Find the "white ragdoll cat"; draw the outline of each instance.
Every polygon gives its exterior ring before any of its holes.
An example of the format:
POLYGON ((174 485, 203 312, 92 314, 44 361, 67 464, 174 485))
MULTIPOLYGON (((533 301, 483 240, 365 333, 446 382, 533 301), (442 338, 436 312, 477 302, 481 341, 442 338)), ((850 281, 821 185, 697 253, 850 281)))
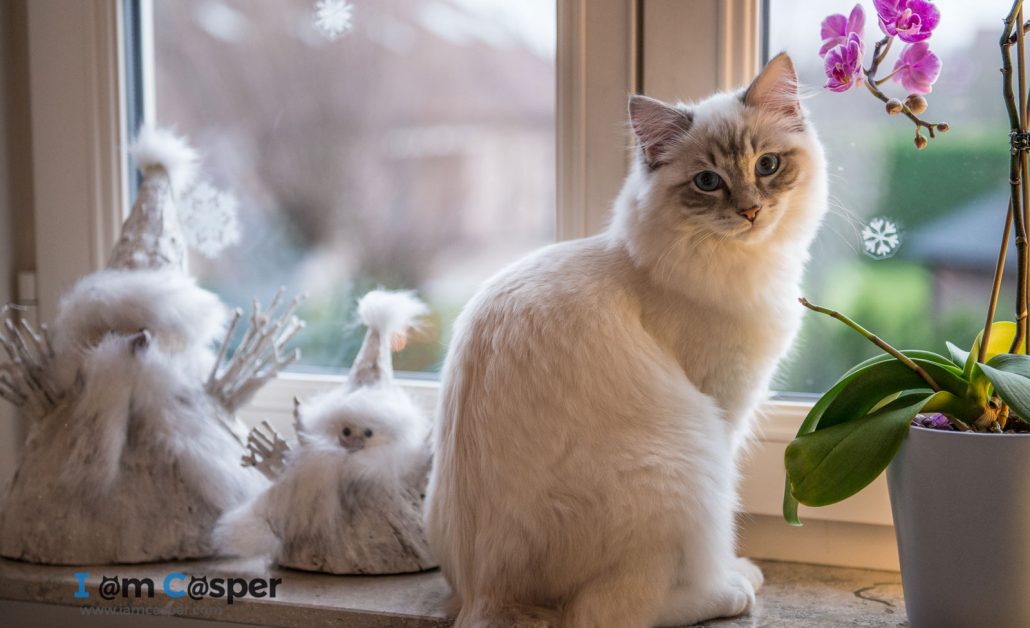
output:
POLYGON ((639 95, 630 99, 630 115, 638 146, 635 162, 616 202, 611 227, 601 235, 542 248, 490 280, 462 312, 446 362, 426 514, 430 544, 461 605, 456 627, 546 626, 628 628, 687 624, 748 611, 763 580, 759 568, 735 554, 736 459, 775 369, 800 327, 799 286, 810 245, 827 207, 824 152, 798 101, 796 75, 789 57, 781 54, 743 91, 717 94, 696 104, 670 106, 639 95))

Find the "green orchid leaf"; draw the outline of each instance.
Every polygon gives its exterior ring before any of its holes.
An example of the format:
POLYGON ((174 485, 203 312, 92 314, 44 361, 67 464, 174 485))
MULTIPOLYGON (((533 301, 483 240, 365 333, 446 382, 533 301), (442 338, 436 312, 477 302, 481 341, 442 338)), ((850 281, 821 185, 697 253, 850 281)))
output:
MULTIPOLYGON (((1016 335, 1016 324, 1008 321, 1002 321, 992 324, 990 338, 984 360, 988 362, 996 355, 1008 353, 1016 335)), ((965 379, 970 380, 973 374, 973 367, 976 363, 982 341, 983 331, 981 331, 974 342, 966 361, 963 371, 965 379)), ((1022 350, 1017 353, 1026 353, 1022 350)))
POLYGON ((970 353, 963 350, 950 342, 946 342, 946 345, 952 360, 955 364, 964 369, 964 367, 969 358, 970 353))
MULTIPOLYGON (((815 403, 799 428, 798 436, 814 431, 825 410, 836 397, 848 384, 861 375, 863 369, 858 370, 843 377, 815 403)), ((783 505, 783 517, 791 525, 798 526, 802 525, 798 515, 798 502, 791 493, 790 479, 787 475, 785 482, 783 505)), ((863 368, 865 369, 872 368, 872 364, 863 368)))
MULTIPOLYGON (((917 374, 892 356, 882 355, 871 359, 857 366, 847 373, 817 401, 799 428, 798 437, 811 433, 819 429, 846 422, 864 416, 878 404, 889 396, 911 390, 929 389, 927 383, 917 374)), ((959 396, 964 394, 969 384, 960 378, 961 371, 950 364, 946 358, 930 352, 906 351, 906 355, 928 371, 941 386, 959 396)), ((801 525, 798 515, 798 501, 791 495, 789 477, 785 482, 783 509, 784 519, 792 525, 801 525)))
MULTIPOLYGON (((988 365, 999 370, 1024 376, 1030 378, 1030 358, 1025 355, 1004 353, 995 356, 988 361, 988 365)), ((970 397, 976 399, 979 405, 985 405, 992 396, 994 385, 981 368, 977 367, 973 371, 973 375, 970 381, 971 393, 970 397)))
MULTIPOLYGON (((868 372, 878 364, 885 361, 879 358, 886 357, 896 362, 891 356, 877 356, 855 367, 850 371, 844 374, 813 406, 799 428, 797 436, 814 432, 822 416, 833 401, 848 385, 868 372)), ((802 525, 798 516, 798 502, 791 493, 790 480, 789 475, 785 480, 783 507, 783 517, 789 524, 797 526, 802 525)))
MULTIPOLYGON (((912 359, 919 359, 937 363, 951 370, 959 377, 962 373, 962 367, 954 365, 952 361, 945 357, 930 351, 918 350, 901 350, 902 354, 912 359)), ((840 378, 843 379, 867 366, 878 363, 896 360, 895 356, 884 353, 868 359, 854 366, 840 378)))
POLYGON ((1030 379, 1030 356, 1019 354, 1006 353, 997 355, 987 361, 987 365, 998 370, 1023 376, 1030 379))
MULTIPOLYGON (((862 372, 862 376, 855 378, 841 391, 835 397, 819 419, 816 429, 824 429, 865 416, 889 395, 905 391, 928 390, 929 386, 918 374, 895 359, 890 361, 878 363, 862 372)), ((915 363, 928 372, 941 388, 959 397, 964 397, 968 389, 968 382, 957 375, 958 369, 920 359, 912 359, 915 363)))
POLYGON ((973 422, 984 413, 984 405, 975 400, 955 395, 946 391, 940 391, 932 396, 920 411, 925 413, 938 412, 961 420, 967 423, 973 422))
POLYGON ((892 460, 906 435, 912 420, 932 395, 928 393, 905 394, 881 409, 864 417, 800 436, 787 447, 785 458, 790 491, 796 500, 808 506, 823 506, 838 502, 855 494, 874 480, 892 460))
POLYGON ((963 366, 955 364, 952 360, 945 356, 930 351, 918 350, 907 350, 901 352, 911 359, 917 359, 935 363, 940 365, 959 376, 961 376, 963 366))
POLYGON ((1023 375, 1013 372, 1006 371, 981 363, 978 367, 994 386, 995 391, 1008 406, 1020 417, 1030 417, 1030 379, 1023 375))

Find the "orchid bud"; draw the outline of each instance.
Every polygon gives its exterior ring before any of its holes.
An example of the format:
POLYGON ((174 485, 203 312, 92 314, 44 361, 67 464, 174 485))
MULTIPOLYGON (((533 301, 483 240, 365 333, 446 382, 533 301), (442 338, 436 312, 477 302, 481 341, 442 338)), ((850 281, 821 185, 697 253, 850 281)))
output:
POLYGON ((890 98, 886 103, 886 112, 890 115, 896 115, 902 112, 904 106, 901 101, 895 98, 890 98))
POLYGON ((914 139, 915 146, 918 150, 922 150, 927 146, 928 142, 927 138, 920 134, 917 134, 914 139))
POLYGON ((918 115, 926 111, 928 103, 924 97, 918 94, 910 94, 904 103, 913 114, 918 115))
POLYGON ((936 128, 938 132, 944 133, 950 130, 950 125, 946 123, 942 122, 936 125, 936 128))

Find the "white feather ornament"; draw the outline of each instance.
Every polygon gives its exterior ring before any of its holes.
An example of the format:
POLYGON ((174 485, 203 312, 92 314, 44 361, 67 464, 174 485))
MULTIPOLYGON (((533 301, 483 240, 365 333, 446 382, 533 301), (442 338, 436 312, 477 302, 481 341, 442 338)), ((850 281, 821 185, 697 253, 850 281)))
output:
POLYGON ((297 299, 278 312, 281 292, 266 311, 256 304, 242 344, 228 360, 226 347, 240 317, 238 312, 226 333, 227 310, 215 295, 199 287, 185 272, 185 247, 175 200, 194 177, 195 155, 185 142, 164 131, 144 130, 132 152, 145 177, 108 269, 82 278, 61 300, 53 328, 38 333, 11 308, 0 310, 0 342, 7 359, 0 357, 0 396, 21 407, 30 424, 28 436, 16 474, 0 499, 0 556, 56 564, 126 563, 203 557, 212 554, 211 530, 222 513, 244 502, 268 485, 258 470, 239 466, 244 430, 233 414, 256 390, 299 355, 284 350, 287 342, 303 325, 292 315, 297 299), (224 341, 220 353, 212 350, 219 338, 224 341))
POLYGON ((215 541, 225 554, 245 555, 268 554, 281 566, 340 574, 377 574, 415 572, 434 567, 422 529, 422 505, 430 460, 427 419, 392 378, 391 347, 402 345, 408 328, 428 309, 408 293, 372 291, 359 302, 359 316, 369 328, 346 385, 296 407, 297 442, 287 454, 284 441, 266 425, 251 432, 251 453, 244 461, 275 475, 272 486, 239 508, 225 515, 216 528, 215 541))

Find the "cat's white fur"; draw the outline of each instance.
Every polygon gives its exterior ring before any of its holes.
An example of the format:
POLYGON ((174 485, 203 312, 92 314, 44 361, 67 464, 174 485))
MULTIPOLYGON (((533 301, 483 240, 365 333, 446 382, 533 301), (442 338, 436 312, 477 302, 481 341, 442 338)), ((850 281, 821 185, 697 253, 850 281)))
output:
POLYGON ((603 235, 549 246, 512 265, 488 282, 460 315, 445 366, 427 508, 429 541, 461 605, 456 627, 544 626, 641 628, 652 625, 681 625, 747 611, 763 578, 757 567, 735 555, 736 456, 748 436, 755 408, 765 397, 775 367, 800 325, 799 286, 808 248, 826 209, 825 165, 821 146, 797 103, 796 78, 789 59, 780 55, 753 84, 745 107, 742 93, 724 93, 678 109, 636 100, 643 110, 633 119, 642 148, 615 204, 613 223, 603 235), (771 150, 791 154, 801 174, 796 185, 768 207, 751 228, 738 233, 710 222, 718 217, 685 219, 673 190, 684 183, 684 171, 675 162, 677 152, 705 149, 696 142, 722 127, 775 128, 771 150), (664 156, 646 141, 666 141, 676 133, 648 133, 676 110, 690 118, 690 130, 664 156), (652 169, 646 161, 671 156, 674 163, 652 169))

